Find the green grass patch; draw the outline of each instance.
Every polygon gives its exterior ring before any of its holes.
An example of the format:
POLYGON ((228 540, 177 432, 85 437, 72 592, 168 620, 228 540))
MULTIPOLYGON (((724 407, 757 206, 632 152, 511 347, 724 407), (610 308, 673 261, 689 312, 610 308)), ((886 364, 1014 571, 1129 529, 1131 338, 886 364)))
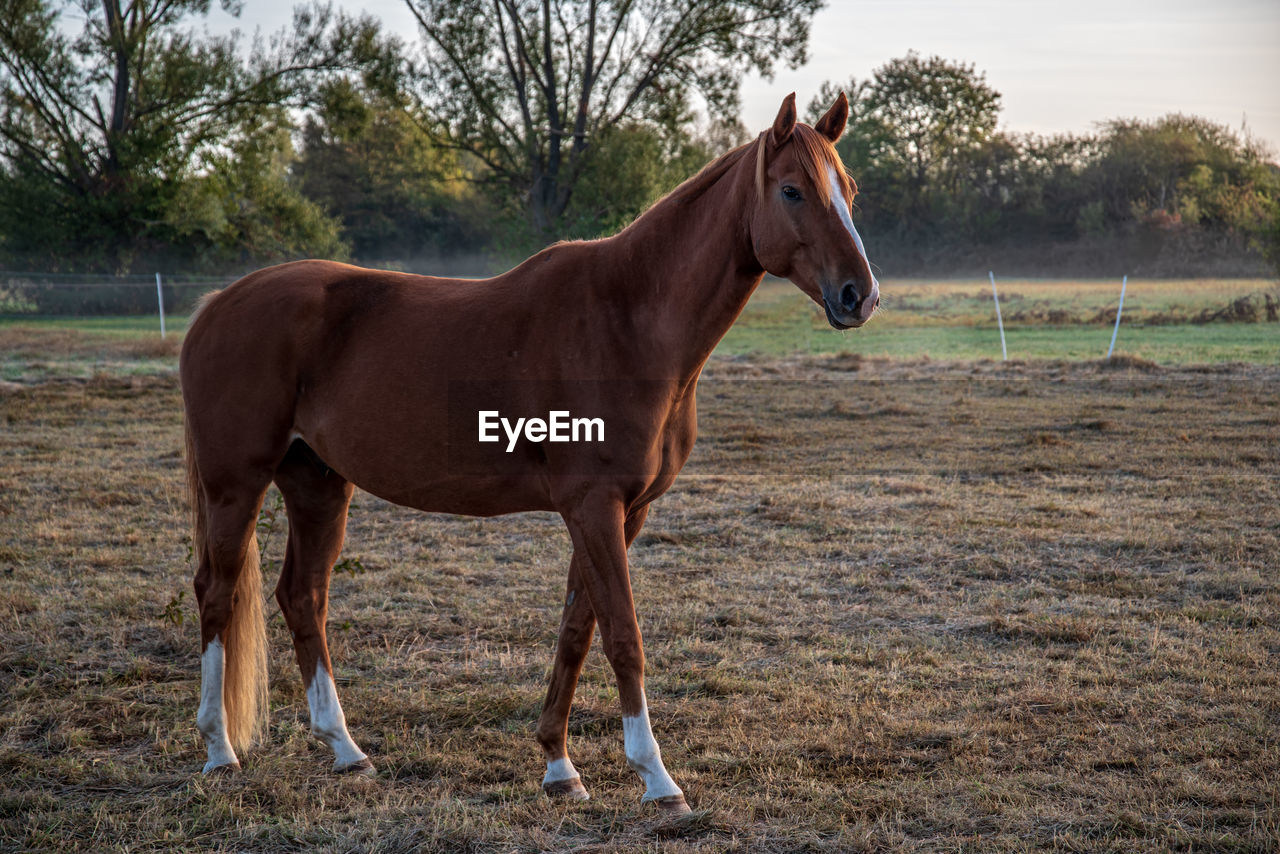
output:
MULTIPOLYGON (((1001 359, 1000 335, 996 325, 977 327, 909 327, 877 326, 874 320, 864 329, 840 332, 802 320, 789 326, 759 326, 744 322, 734 327, 716 352, 729 355, 757 354, 775 356, 798 352, 813 354, 847 352, 870 356, 956 360, 1001 359)), ((1280 324, 1183 325, 1150 327, 1121 325, 1115 351, 1165 364, 1248 362, 1273 365, 1280 364, 1280 324)), ((1005 329, 1009 359, 1090 360, 1105 358, 1112 330, 1088 327, 1017 326, 1005 329)))
MULTIPOLYGON (((728 355, 850 352, 868 356, 954 360, 1001 359, 1001 344, 989 282, 923 283, 885 283, 882 311, 864 328, 840 333, 828 326, 820 309, 789 283, 772 281, 764 283, 717 350, 728 355)), ((1228 281, 1130 282, 1115 351, 1165 364, 1245 362, 1280 365, 1280 324, 1265 322, 1265 294, 1274 293, 1275 284, 1259 280, 1228 281), (1230 309, 1244 299, 1258 312, 1253 323, 1205 319, 1230 309)), ((1009 359, 1092 360, 1106 357, 1119 296, 1119 282, 1011 282, 1000 286, 1009 359)))

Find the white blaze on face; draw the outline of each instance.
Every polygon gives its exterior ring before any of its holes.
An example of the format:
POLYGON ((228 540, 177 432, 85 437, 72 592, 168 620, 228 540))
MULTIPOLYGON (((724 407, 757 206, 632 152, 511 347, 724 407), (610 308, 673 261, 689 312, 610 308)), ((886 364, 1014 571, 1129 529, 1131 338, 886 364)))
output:
POLYGON ((350 737, 342 710, 337 697, 334 682, 322 662, 317 662, 315 675, 306 692, 310 710, 311 730, 314 735, 329 744, 335 754, 334 770, 340 770, 367 758, 350 737))
POLYGON ((646 704, 641 707, 640 715, 623 717, 624 747, 628 765, 640 775, 646 786, 646 792, 641 801, 650 801, 675 795, 681 795, 682 791, 674 782, 663 765, 659 747, 653 736, 646 704))
POLYGON ((239 763, 229 741, 223 698, 224 669, 225 665, 224 647, 216 635, 207 646, 201 660, 201 698, 197 716, 197 726, 205 740, 208 757, 203 773, 207 774, 216 768, 223 766, 238 767, 239 763))
MULTIPOLYGON (((863 242, 852 221, 848 200, 844 196, 843 190, 835 169, 832 165, 827 164, 827 172, 830 192, 833 206, 840 220, 853 239, 859 252, 870 270, 869 262, 863 242)), ((878 285, 872 273, 873 284, 878 285)))

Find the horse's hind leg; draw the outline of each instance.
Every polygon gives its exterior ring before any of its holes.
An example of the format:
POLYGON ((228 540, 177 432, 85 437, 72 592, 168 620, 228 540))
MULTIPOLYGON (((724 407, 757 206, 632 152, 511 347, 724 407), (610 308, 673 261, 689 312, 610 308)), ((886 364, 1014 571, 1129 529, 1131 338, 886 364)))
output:
POLYGON ((200 617, 202 641, 200 702, 196 723, 205 740, 208 757, 203 773, 240 768, 235 750, 246 751, 265 714, 266 686, 265 626, 261 606, 261 578, 254 535, 257 515, 267 484, 246 483, 213 491, 200 524, 200 561, 194 582, 200 617))
POLYGON ((352 484, 325 466, 302 442, 295 442, 276 472, 275 480, 284 498, 290 527, 284 562, 276 594, 292 636, 309 706, 312 733, 332 747, 335 755, 334 771, 372 773, 373 764, 351 739, 336 692, 326 638, 328 589, 332 567, 342 548, 352 484))

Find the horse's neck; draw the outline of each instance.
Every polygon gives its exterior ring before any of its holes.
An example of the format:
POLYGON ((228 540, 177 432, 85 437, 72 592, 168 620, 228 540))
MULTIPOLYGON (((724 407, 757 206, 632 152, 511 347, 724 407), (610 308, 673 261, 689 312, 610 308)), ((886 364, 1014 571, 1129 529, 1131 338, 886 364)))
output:
POLYGON ((637 337, 650 344, 649 367, 667 378, 695 379, 718 342, 723 338, 762 279, 763 271, 753 253, 746 221, 752 201, 749 158, 745 158, 695 199, 666 198, 615 238, 628 267, 629 288, 626 297, 637 337))

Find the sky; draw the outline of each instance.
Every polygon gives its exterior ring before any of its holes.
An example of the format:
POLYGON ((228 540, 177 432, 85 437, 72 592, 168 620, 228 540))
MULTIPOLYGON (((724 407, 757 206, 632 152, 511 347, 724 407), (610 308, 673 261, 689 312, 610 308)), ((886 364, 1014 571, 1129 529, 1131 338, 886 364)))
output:
MULTIPOLYGON (((779 68, 771 82, 752 74, 742 83, 743 122, 751 132, 771 124, 783 96, 795 90, 802 111, 823 82, 869 78, 876 68, 911 51, 973 65, 1002 96, 1000 128, 1017 133, 1088 133, 1100 122, 1116 118, 1152 119, 1175 111, 1200 116, 1239 130, 1244 124, 1280 158, 1280 0, 1013 0, 856 0, 832 0, 813 18, 808 63, 795 70, 779 68)), ((290 3, 247 0, 238 22, 214 7, 207 25, 215 32, 237 27, 250 34, 257 27, 266 35, 290 24, 290 3)), ((416 43, 416 22, 402 0, 337 0, 336 5, 380 18, 387 30, 416 43)))

